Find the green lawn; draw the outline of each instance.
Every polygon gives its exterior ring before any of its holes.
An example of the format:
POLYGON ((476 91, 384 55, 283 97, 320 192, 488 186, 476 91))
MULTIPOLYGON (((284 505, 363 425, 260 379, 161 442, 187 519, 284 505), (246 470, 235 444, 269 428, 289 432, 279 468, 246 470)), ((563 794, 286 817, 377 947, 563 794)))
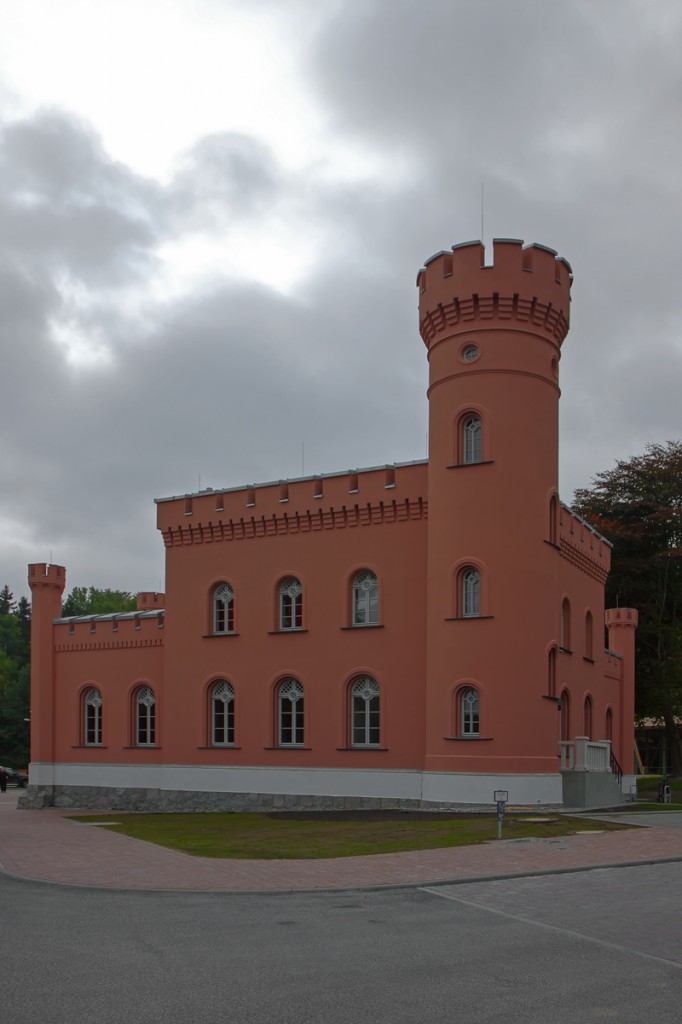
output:
MULTIPOLYGON (((448 847, 486 842, 497 838, 497 821, 495 816, 470 818, 424 817, 396 820, 395 816, 379 819, 357 817, 344 820, 321 820, 312 816, 296 818, 285 815, 214 813, 182 814, 111 814, 105 815, 77 815, 72 820, 86 823, 113 822, 102 826, 112 831, 202 857, 254 859, 296 859, 340 857, 448 847)), ((554 837, 585 831, 617 830, 626 826, 589 820, 546 815, 546 821, 534 821, 511 812, 505 818, 503 839, 554 837)))

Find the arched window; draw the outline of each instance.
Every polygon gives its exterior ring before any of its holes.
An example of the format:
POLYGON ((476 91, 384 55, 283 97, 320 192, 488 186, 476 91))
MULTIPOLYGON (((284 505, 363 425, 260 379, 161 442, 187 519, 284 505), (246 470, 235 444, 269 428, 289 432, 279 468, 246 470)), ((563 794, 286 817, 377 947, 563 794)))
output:
POLYGON ((480 614, 480 575, 479 571, 473 568, 467 568, 461 572, 461 613, 462 617, 478 617, 480 614))
POLYGON ((213 600, 213 630, 215 634, 233 633, 234 629, 234 593, 232 587, 226 583, 222 583, 215 589, 213 600))
POLYGON ((482 430, 480 418, 473 415, 466 416, 462 424, 462 462, 465 464, 472 464, 481 462, 481 442, 482 430))
POLYGON ((458 710, 459 734, 463 737, 471 737, 480 735, 479 729, 480 721, 480 701, 478 691, 472 688, 467 688, 459 692, 459 705, 458 710))
POLYGON ((583 729, 583 735, 587 737, 590 741, 592 738, 592 700, 588 695, 584 702, 583 729))
POLYGON ((570 740, 570 696, 568 690, 563 690, 561 694, 560 715, 560 737, 562 741, 566 742, 570 740))
POLYGON ((372 678, 368 676, 362 676, 355 680, 351 689, 351 740, 353 746, 369 746, 380 745, 380 689, 378 683, 372 678))
POLYGON ((234 690, 232 685, 224 680, 220 680, 213 685, 211 692, 211 744, 219 746, 234 744, 234 690))
POLYGON ((304 691, 302 686, 296 679, 290 678, 281 682, 278 689, 278 744, 284 746, 304 744, 304 691))
POLYGON ((550 500, 549 507, 549 525, 548 538, 551 544, 558 544, 558 499, 556 495, 553 495, 550 500))
POLYGON ((86 691, 83 698, 83 728, 84 744, 88 746, 98 746, 102 744, 102 708, 103 702, 100 690, 93 687, 86 691))
POLYGON ((302 587, 298 579, 294 577, 288 577, 281 582, 279 589, 279 630, 290 630, 302 628, 302 587))
POLYGON ((549 652, 548 657, 548 696, 555 697, 556 693, 556 647, 552 647, 549 652))
POLYGON ((352 587, 352 625, 357 626, 378 624, 378 581, 376 575, 370 571, 364 570, 354 577, 352 587))
POLYGON ((606 735, 605 737, 608 741, 612 742, 613 738, 613 712, 610 707, 606 709, 605 726, 605 731, 606 735))
POLYGON ((563 650, 571 650, 571 608, 569 599, 565 597, 562 602, 561 611, 561 636, 560 645, 563 650))
POLYGON ((156 703, 154 691, 150 687, 146 686, 137 690, 135 697, 135 745, 140 746, 150 746, 156 744, 156 720, 155 707, 156 703))
POLYGON ((589 659, 593 659, 593 617, 591 611, 587 610, 585 618, 585 657, 589 659))

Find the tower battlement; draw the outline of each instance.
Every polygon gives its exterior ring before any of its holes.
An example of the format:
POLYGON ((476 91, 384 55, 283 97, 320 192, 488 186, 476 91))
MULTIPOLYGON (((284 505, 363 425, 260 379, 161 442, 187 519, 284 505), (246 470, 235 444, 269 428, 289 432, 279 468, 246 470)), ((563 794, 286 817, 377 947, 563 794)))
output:
POLYGON ((491 327, 494 321, 502 321, 504 326, 511 327, 513 321, 523 325, 524 330, 551 338, 561 345, 568 331, 572 271, 569 263, 554 250, 536 243, 525 246, 519 239, 493 239, 493 265, 485 266, 485 249, 481 241, 466 242, 432 255, 418 273, 420 332, 427 348, 442 337, 491 327))
POLYGON ((618 607, 605 610, 605 623, 608 629, 615 627, 621 627, 629 629, 636 629, 638 625, 638 611, 631 608, 622 608, 618 607))
POLYGON ((45 563, 33 563, 28 566, 28 582, 31 590, 38 588, 52 588, 57 589, 59 593, 63 592, 66 582, 66 570, 64 566, 45 563))

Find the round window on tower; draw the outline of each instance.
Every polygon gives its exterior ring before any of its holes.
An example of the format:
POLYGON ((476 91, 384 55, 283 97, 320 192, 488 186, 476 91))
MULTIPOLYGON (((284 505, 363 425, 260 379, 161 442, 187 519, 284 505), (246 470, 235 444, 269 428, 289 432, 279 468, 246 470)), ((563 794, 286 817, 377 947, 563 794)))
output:
POLYGON ((477 345, 469 343, 466 343, 461 350, 461 357, 464 362, 470 363, 479 358, 480 351, 477 345))

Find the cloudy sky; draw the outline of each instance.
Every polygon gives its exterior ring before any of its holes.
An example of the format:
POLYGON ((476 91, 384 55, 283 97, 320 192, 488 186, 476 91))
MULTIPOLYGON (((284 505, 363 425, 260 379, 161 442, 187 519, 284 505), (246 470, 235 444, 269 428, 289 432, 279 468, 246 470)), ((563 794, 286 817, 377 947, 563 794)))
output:
POLYGON ((561 491, 566 501, 597 472, 655 442, 679 438, 682 355, 682 4, 674 0, 219 0, 0 0, 0 583, 27 594, 25 563, 52 559, 67 566, 69 585, 156 590, 163 582, 163 548, 155 527, 154 498, 191 491, 423 458, 427 427, 425 351, 417 333, 415 274, 429 254, 463 240, 509 236, 550 245, 571 261, 575 274, 571 330, 561 363, 561 491))

